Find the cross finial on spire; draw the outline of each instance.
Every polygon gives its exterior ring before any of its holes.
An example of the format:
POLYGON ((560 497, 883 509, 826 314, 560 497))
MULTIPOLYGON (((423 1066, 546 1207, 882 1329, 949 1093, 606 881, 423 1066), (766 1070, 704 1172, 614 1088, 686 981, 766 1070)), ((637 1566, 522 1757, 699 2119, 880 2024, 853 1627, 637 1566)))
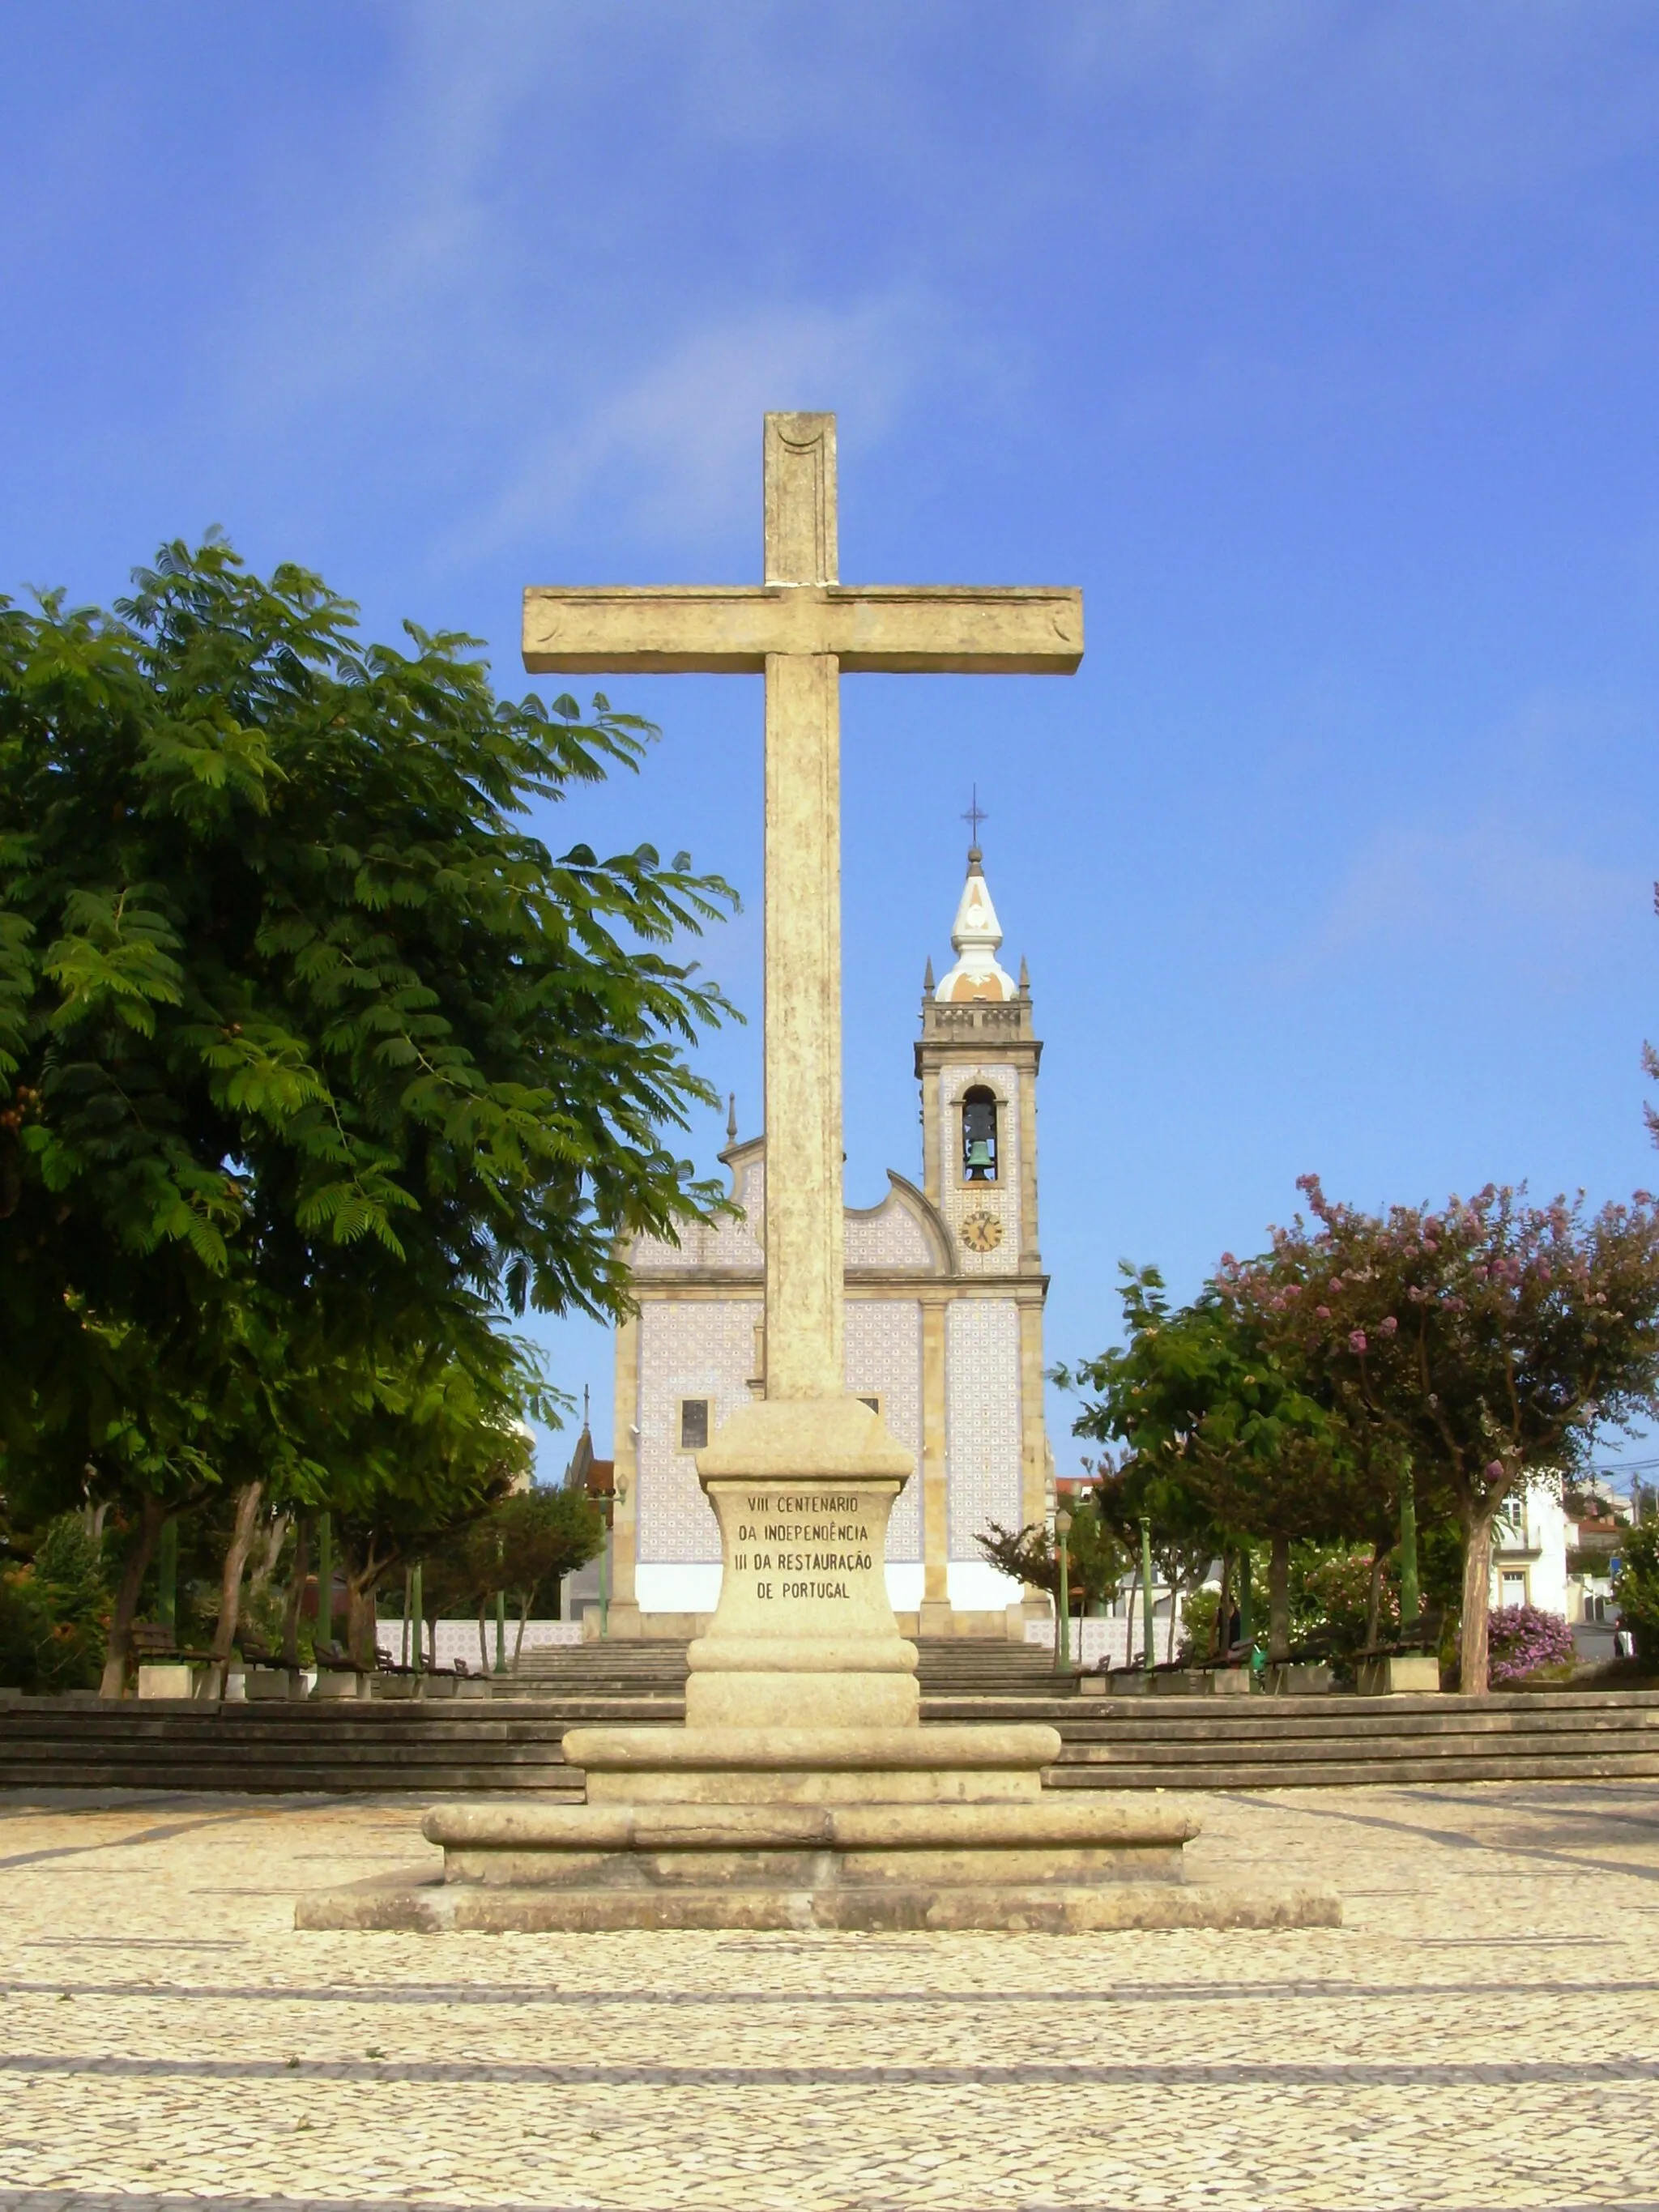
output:
POLYGON ((978 807, 976 783, 972 786, 972 797, 969 809, 961 817, 969 823, 972 842, 971 850, 975 858, 979 856, 979 828, 983 820, 989 818, 988 814, 978 807))

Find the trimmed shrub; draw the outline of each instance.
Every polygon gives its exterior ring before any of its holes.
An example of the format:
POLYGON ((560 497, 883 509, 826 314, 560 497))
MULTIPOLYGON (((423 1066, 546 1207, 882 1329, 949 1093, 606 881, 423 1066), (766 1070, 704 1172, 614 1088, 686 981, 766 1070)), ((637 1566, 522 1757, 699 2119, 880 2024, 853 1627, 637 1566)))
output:
POLYGON ((0 1682, 28 1692, 48 1693, 96 1686, 101 1668, 109 1601, 101 1545, 87 1532, 80 1516, 70 1513, 50 1522, 40 1538, 32 1563, 12 1565, 0 1572, 0 1682))

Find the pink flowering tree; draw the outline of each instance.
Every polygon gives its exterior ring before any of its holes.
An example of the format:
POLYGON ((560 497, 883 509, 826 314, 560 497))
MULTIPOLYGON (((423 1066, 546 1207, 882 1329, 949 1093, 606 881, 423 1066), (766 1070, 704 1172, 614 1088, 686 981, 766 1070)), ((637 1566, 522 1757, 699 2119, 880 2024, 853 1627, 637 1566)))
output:
POLYGON ((1561 1470, 1583 1455, 1598 1428, 1622 1428, 1659 1407, 1659 1206, 1647 1192, 1588 1216, 1582 1199, 1529 1207, 1521 1189, 1492 1187, 1441 1208, 1395 1207, 1381 1217, 1328 1200, 1316 1176, 1300 1179, 1313 1218, 1273 1232, 1270 1253, 1244 1263, 1225 1255, 1217 1281, 1222 1297, 1309 1370, 1322 1373, 1335 1406, 1398 1443, 1421 1471, 1446 1484, 1455 1502, 1466 1543, 1460 1644, 1462 1687, 1478 1694, 1488 1689, 1488 1617, 1492 1524, 1504 1499, 1532 1477, 1561 1470))

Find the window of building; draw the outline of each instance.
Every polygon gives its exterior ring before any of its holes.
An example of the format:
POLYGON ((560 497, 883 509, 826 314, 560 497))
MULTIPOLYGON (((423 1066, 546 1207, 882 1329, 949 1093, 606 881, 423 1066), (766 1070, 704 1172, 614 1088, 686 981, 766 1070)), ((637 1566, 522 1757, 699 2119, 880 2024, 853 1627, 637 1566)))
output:
POLYGON ((966 1182, 995 1182, 998 1179, 998 1103, 994 1093, 986 1086, 975 1085, 964 1091, 962 1103, 963 1180, 966 1182))
POLYGON ((709 1401, 705 1398, 689 1398, 680 1401, 679 1434, 679 1449, 685 1451, 699 1451, 707 1448, 709 1441, 709 1401))
POLYGON ((1502 1602, 1504 1607, 1516 1607, 1524 1605, 1528 1602, 1527 1579, 1524 1572, 1518 1573, 1505 1571, 1501 1577, 1502 1602))

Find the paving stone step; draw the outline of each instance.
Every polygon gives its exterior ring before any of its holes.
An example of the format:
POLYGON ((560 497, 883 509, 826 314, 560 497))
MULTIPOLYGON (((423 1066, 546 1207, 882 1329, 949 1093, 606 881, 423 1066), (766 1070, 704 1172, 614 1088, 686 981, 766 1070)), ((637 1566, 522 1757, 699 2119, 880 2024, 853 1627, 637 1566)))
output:
POLYGON ((1457 1759, 1494 1761, 1516 1758, 1564 1759, 1659 1754, 1659 1732, 1613 1735, 1588 1732, 1559 1735, 1506 1737, 1471 1733, 1433 1740, 1431 1745, 1411 1737, 1358 1742, 1339 1736, 1277 1745, 1243 1741, 1196 1747, 1186 1743, 1099 1745, 1063 1742, 1060 1765, 1107 1768, 1127 1763, 1166 1765, 1184 1771, 1249 1759, 1290 1767, 1364 1757, 1389 1761, 1457 1759))
POLYGON ((146 1759, 101 1759, 66 1771, 62 1765, 5 1761, 0 1784, 12 1790, 112 1788, 262 1794, 419 1794, 424 1796, 534 1790, 547 1798, 580 1801, 586 1784, 580 1770, 448 1765, 414 1780, 404 1763, 343 1771, 325 1766, 231 1764, 159 1767, 146 1759))
POLYGON ((1263 1761, 1243 1763, 1214 1762, 1186 1768, 1128 1762, 1108 1767, 1057 1766, 1045 1771, 1047 1779, 1057 1789, 1084 1788, 1225 1790, 1312 1787, 1397 1786, 1413 1784, 1659 1779, 1659 1749, 1618 1755, 1583 1753, 1569 1759, 1548 1759, 1510 1755, 1500 1759, 1472 1759, 1455 1756, 1339 1762, 1316 1765, 1263 1761))

